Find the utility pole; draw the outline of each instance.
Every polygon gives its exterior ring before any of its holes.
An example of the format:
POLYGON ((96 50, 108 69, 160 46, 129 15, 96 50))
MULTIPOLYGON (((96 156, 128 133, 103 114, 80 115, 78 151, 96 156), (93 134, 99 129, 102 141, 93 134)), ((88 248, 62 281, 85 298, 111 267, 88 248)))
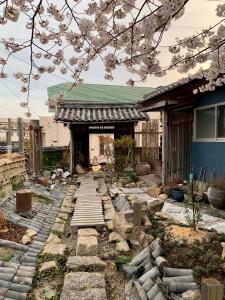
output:
POLYGON ((12 133, 11 120, 11 118, 8 118, 8 128, 7 143, 7 153, 11 153, 12 151, 11 137, 12 133))
POLYGON ((24 135, 23 120, 22 118, 18 118, 17 121, 18 138, 18 153, 23 154, 24 152, 24 135))

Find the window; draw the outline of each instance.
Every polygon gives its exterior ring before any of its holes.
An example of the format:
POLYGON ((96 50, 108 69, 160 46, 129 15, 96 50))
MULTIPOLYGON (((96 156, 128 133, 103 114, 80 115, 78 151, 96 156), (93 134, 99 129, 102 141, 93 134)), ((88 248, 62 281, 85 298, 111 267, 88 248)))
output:
POLYGON ((105 147, 104 142, 104 137, 100 136, 100 153, 99 151, 100 155, 104 155, 105 152, 104 147, 105 149, 104 145, 105 147))
POLYGON ((222 106, 218 106, 217 111, 217 137, 220 138, 225 138, 225 105, 220 105, 222 106))
POLYGON ((214 141, 222 139, 225 139, 225 104, 216 104, 218 105, 214 105, 202 108, 197 108, 195 112, 195 139, 201 141, 205 141, 209 140, 210 141, 214 141))
POLYGON ((199 139, 215 138, 215 107, 210 108, 198 110, 196 112, 196 138, 199 139))

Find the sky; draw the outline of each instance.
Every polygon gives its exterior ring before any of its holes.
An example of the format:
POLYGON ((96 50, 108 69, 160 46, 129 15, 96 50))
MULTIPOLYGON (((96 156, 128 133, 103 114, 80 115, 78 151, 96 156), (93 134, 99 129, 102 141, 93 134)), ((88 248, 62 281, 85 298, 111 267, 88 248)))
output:
MULTIPOLYGON (((162 66, 168 66, 169 60, 167 46, 175 43, 175 37, 182 38, 200 32, 201 28, 205 28, 212 24, 216 23, 217 19, 215 11, 217 4, 224 1, 196 0, 192 0, 186 5, 185 14, 181 18, 171 24, 170 28, 165 34, 160 47, 161 52, 159 58, 162 66)), ((11 76, 4 80, 0 80, 0 117, 14 118, 17 117, 24 117, 25 110, 18 105, 22 101, 26 101, 26 95, 20 92, 21 85, 11 76)), ((30 106, 33 120, 39 117, 37 116, 50 115, 46 104, 48 99, 47 94, 47 87, 53 85, 68 81, 71 79, 58 73, 44 75, 39 81, 32 81, 30 97, 30 106)), ((114 77, 113 81, 104 80, 104 67, 99 61, 95 61, 91 65, 90 69, 83 75, 84 83, 126 85, 127 80, 133 75, 127 72, 124 68, 120 67, 113 73, 114 77)), ((144 82, 136 84, 138 86, 155 87, 169 84, 178 80, 186 76, 175 71, 172 71, 163 77, 157 77, 151 76, 144 82)), ((22 70, 29 65, 29 53, 27 52, 21 56, 18 54, 11 59, 8 69, 9 73, 22 70)), ((0 38, 9 37, 15 32, 15 27, 11 26, 1 28, 0 38)), ((16 28, 16 37, 22 40, 26 38, 26 32, 21 31, 16 28)), ((0 43, 0 56, 5 53, 0 43)))

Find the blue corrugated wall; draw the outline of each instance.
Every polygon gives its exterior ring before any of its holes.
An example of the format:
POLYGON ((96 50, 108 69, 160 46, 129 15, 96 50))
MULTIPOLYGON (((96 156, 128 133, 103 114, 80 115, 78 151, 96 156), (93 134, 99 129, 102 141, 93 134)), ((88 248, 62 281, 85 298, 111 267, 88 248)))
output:
MULTIPOLYGON (((212 173, 216 172, 225 174, 225 142, 192 142, 192 163, 194 170, 195 175, 198 176, 200 168, 203 167, 206 171, 206 176, 208 176, 212 173)), ((217 104, 225 101, 225 87, 220 87, 215 91, 201 94, 201 97, 199 102, 198 107, 201 107, 213 104, 217 104)))

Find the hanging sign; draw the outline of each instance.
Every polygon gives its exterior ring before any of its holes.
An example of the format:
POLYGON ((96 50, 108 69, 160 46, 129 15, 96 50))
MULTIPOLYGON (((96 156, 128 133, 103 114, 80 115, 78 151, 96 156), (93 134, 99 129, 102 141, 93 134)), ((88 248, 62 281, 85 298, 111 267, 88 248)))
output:
POLYGON ((114 130, 115 128, 115 126, 89 126, 89 130, 114 130))

